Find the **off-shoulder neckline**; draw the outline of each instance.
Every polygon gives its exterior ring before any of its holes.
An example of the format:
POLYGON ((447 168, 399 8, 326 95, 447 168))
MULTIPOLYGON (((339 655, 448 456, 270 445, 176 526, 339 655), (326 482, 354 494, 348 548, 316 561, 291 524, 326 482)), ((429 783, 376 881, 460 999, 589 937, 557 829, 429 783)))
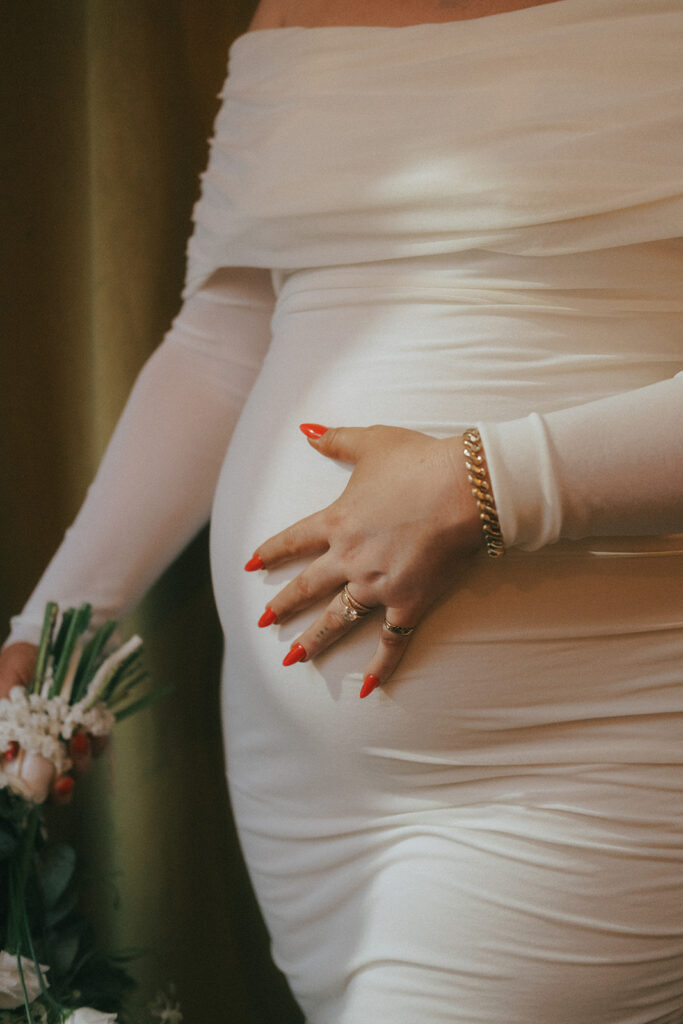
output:
POLYGON ((413 33, 418 34, 432 30, 465 32, 473 28, 487 27, 502 20, 517 20, 522 22, 544 12, 546 17, 553 16, 560 10, 566 12, 569 7, 573 11, 581 5, 590 9, 595 7, 597 0, 550 0, 552 2, 464 19, 460 19, 441 22, 422 22, 398 26, 376 25, 334 25, 312 26, 288 26, 251 30, 236 37, 230 48, 241 47, 247 43, 258 45, 265 40, 271 42, 291 40, 298 37, 315 38, 324 38, 336 34, 347 36, 368 34, 373 35, 388 34, 403 37, 413 33))

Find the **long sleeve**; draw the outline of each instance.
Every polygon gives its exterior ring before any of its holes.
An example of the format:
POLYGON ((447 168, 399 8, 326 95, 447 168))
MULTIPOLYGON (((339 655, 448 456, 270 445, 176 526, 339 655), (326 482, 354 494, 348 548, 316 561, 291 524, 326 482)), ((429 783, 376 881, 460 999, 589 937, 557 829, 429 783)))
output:
POLYGON ((128 611, 208 519, 217 479, 231 434, 267 350, 274 297, 269 271, 220 269, 186 301, 166 337, 142 369, 78 515, 21 613, 13 619, 9 641, 37 641, 46 600, 54 600, 67 607, 88 600, 93 606, 95 623, 128 611))
POLYGON ((502 423, 480 425, 505 544, 534 550, 562 539, 608 536, 639 536, 683 532, 683 372, 676 377, 618 395, 544 415, 534 415, 502 423))

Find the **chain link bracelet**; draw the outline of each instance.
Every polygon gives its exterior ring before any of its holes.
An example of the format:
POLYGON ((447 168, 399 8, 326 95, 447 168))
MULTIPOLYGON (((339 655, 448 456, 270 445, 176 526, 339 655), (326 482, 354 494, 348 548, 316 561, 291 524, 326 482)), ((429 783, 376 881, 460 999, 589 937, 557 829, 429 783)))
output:
POLYGON ((489 557, 499 557, 506 553, 494 498, 489 478, 484 451, 479 431, 475 428, 468 428, 463 435, 465 463, 473 495, 477 501, 487 553, 489 557))

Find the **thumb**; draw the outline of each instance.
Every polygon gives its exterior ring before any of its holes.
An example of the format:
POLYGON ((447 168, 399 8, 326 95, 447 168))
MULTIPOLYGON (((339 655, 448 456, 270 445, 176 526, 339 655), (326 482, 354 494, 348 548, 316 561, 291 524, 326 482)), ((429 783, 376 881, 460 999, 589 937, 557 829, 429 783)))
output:
POLYGON ((365 432, 365 428, 349 427, 328 428, 318 424, 305 423, 300 425, 301 430, 315 449, 327 457, 349 463, 355 463, 360 456, 362 439, 365 432))
POLYGON ((8 696, 14 686, 20 685, 28 687, 32 680, 35 667, 38 647, 24 642, 15 642, 4 647, 0 653, 0 698, 8 696))

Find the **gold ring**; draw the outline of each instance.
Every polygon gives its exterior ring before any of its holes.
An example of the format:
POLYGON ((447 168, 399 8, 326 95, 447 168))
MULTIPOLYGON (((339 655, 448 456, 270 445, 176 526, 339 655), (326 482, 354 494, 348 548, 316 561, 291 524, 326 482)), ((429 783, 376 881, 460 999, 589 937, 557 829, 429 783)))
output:
POLYGON ((350 622, 354 622, 361 618, 365 617, 373 608, 365 605, 353 598, 349 592, 347 583, 339 595, 342 606, 342 613, 345 619, 350 622))
POLYGON ((383 624, 385 629, 393 634, 404 637, 410 636, 414 632, 416 627, 410 627, 395 625, 393 624, 385 617, 383 624))

